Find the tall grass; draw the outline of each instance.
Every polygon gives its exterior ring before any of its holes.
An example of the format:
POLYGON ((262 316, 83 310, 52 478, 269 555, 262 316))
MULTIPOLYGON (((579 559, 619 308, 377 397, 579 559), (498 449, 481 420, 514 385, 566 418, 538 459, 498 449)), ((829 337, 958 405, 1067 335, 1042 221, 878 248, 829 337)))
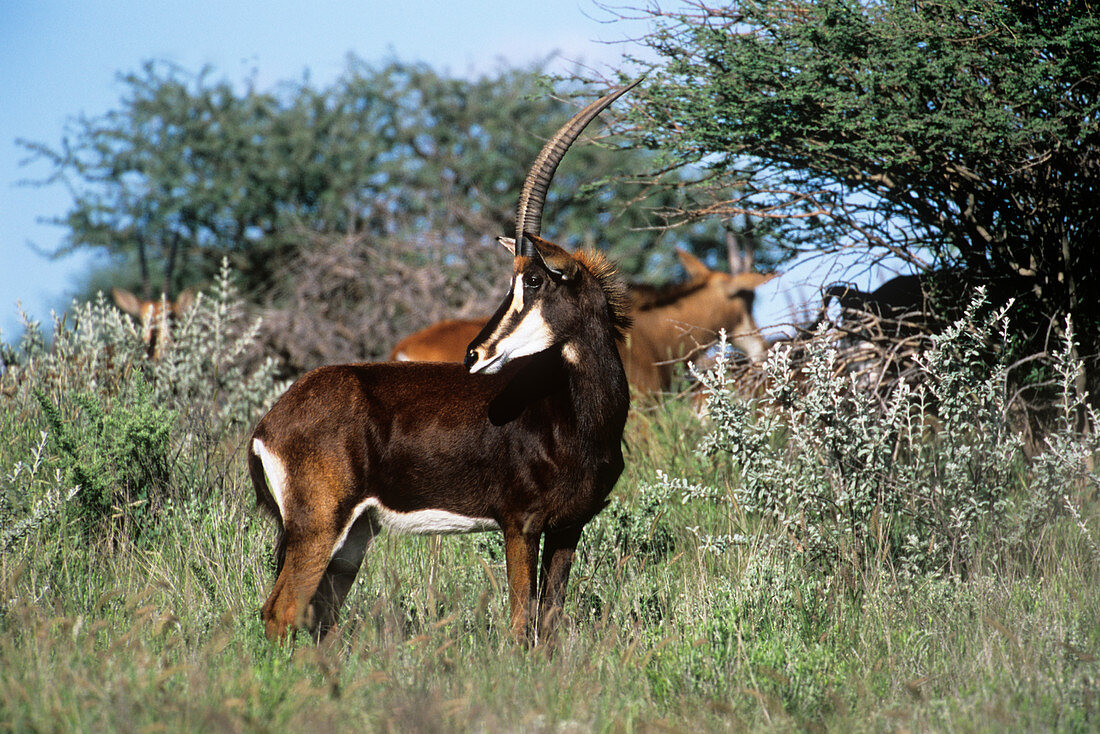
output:
MULTIPOLYGON (((432 538, 384 536, 372 547, 334 635, 322 644, 273 645, 264 640, 257 611, 273 580, 272 527, 256 511, 239 450, 249 427, 278 390, 271 364, 242 367, 253 327, 239 310, 228 274, 181 324, 166 362, 147 362, 134 325, 101 302, 78 307, 47 344, 39 332, 7 352, 18 359, 0 378, 0 730, 211 730, 512 731, 787 730, 1095 730, 1100 716, 1100 565, 1093 439, 1078 431, 1081 405, 1067 396, 1059 423, 1038 458, 1024 457, 1004 418, 1002 371, 995 360, 1005 321, 972 315, 940 341, 942 355, 930 354, 928 392, 878 414, 820 353, 820 369, 790 385, 778 354, 773 392, 761 401, 744 401, 714 374, 710 424, 700 425, 686 404, 672 400, 636 409, 627 428, 627 468, 608 507, 586 530, 569 588, 565 623, 555 648, 524 649, 509 641, 502 547, 496 535, 432 538), (90 485, 100 493, 92 510, 80 496, 90 485), (954 418, 950 397, 964 396, 954 418), (156 461, 132 455, 137 444, 156 461)), ((1075 366, 1059 356, 1058 374, 1071 375, 1075 366)))

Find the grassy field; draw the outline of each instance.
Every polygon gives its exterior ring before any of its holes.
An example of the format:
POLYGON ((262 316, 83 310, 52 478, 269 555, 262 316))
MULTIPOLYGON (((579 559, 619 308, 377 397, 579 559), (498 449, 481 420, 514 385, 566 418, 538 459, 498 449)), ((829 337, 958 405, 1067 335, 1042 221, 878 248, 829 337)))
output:
MULTIPOLYGON (((734 451, 695 452, 707 431, 681 401, 636 410, 627 428, 628 463, 611 506, 587 528, 569 588, 565 621, 556 645, 525 650, 508 639, 502 549, 497 535, 430 538, 383 536, 371 547, 338 629, 324 644, 271 645, 264 638, 257 611, 273 581, 272 524, 257 514, 239 449, 259 406, 280 388, 263 366, 235 367, 249 335, 224 293, 201 304, 195 325, 182 324, 174 361, 143 369, 127 327, 104 309, 77 320, 96 327, 48 349, 25 344, 21 370, 5 373, 0 426, 3 510, 0 581, 0 729, 15 731, 620 731, 821 730, 844 731, 1093 731, 1100 728, 1100 526, 1094 473, 1015 456, 995 477, 980 475, 975 486, 996 480, 1001 503, 955 535, 923 527, 902 507, 890 524, 872 507, 869 536, 848 516, 803 515, 821 526, 803 537, 768 512, 754 512, 743 491, 755 481, 734 451), (961 537, 968 551, 925 549, 931 565, 915 565, 902 532, 927 545, 961 537), (944 571, 943 557, 962 559, 963 572, 944 571), (1054 492, 1065 499, 1061 509, 1049 504, 1054 492)), ((941 457, 956 449, 926 436, 923 444, 941 457)), ((780 434, 770 433, 772 449, 790 448, 780 434)), ((805 476, 806 492, 819 490, 821 477, 805 476)), ((969 454, 971 468, 996 450, 969 454)), ((950 461, 927 470, 949 475, 950 461)), ((1093 446, 1067 433, 1067 445, 1093 446)))

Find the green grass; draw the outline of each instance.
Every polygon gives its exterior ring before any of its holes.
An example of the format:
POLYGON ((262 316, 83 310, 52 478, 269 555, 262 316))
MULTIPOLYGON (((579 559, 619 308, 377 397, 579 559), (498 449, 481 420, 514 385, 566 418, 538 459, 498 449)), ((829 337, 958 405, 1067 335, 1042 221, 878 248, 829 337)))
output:
POLYGON ((1092 731, 1100 729, 1100 497, 1088 482, 1036 489, 1023 465, 1005 473, 1014 496, 997 521, 1017 526, 979 529, 965 575, 897 573, 889 561, 823 568, 774 538, 776 524, 744 511, 734 501, 747 472, 723 452, 708 458, 693 450, 706 432, 683 400, 638 406, 627 425, 627 467, 610 504, 586 529, 569 587, 564 621, 555 646, 527 649, 510 641, 501 542, 497 535, 424 538, 383 535, 372 546, 334 634, 322 644, 271 644, 264 638, 258 611, 273 581, 272 523, 258 514, 239 451, 257 405, 274 383, 245 374, 250 393, 234 393, 219 354, 134 368, 140 357, 62 341, 52 348, 59 354, 106 354, 109 363, 27 361, 0 381, 0 602, 0 731, 521 731, 525 732, 752 731, 1092 731), (172 425, 155 472, 138 473, 110 426, 135 425, 158 437, 166 420, 172 425), (65 493, 74 476, 91 476, 114 505, 94 517, 65 493), (1030 493, 1073 502, 1081 518, 1027 504, 1030 493), (695 497, 659 480, 659 473, 710 489, 695 497), (38 386, 59 408, 51 423, 32 391, 38 386), (146 388, 128 390, 135 368, 151 372, 146 388), (239 404, 234 414, 211 408, 239 404), (229 396, 207 404, 206 393, 229 396), (217 379, 220 393, 202 387, 217 379), (72 439, 59 447, 57 431, 72 439))
MULTIPOLYGON (((501 730, 538 731, 757 730, 1090 730, 1099 725, 1100 577, 1080 530, 1068 521, 1049 528, 1042 555, 980 570, 966 582, 937 579, 902 588, 878 579, 862 579, 858 594, 836 591, 751 545, 723 554, 700 550, 690 526, 724 530, 730 521, 721 505, 674 502, 636 527, 616 528, 615 507, 591 526, 570 587, 567 623, 553 652, 518 647, 508 640, 500 547, 494 535, 447 538, 382 537, 373 548, 346 607, 341 632, 326 644, 270 645, 263 637, 257 611, 271 583, 270 525, 256 515, 241 466, 229 484, 205 509, 169 514, 157 535, 130 544, 123 536, 88 538, 72 522, 32 535, 1 559, 0 728, 14 730, 303 730, 324 727, 370 731, 501 730), (634 542, 662 533, 672 540, 663 544, 634 542)), ((680 449, 698 430, 681 405, 671 404, 633 417, 629 428, 631 458, 615 501, 627 505, 642 495, 658 466, 721 483, 728 473, 680 449)))

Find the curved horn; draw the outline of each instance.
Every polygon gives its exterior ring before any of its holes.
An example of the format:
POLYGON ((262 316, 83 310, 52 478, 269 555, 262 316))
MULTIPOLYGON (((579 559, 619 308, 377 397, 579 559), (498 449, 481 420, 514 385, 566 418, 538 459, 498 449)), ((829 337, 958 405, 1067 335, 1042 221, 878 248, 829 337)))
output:
POLYGON ((538 236, 541 232, 541 217, 547 191, 558 165, 571 145, 590 122, 611 103, 641 82, 641 78, 618 89, 589 104, 578 112, 547 141, 532 165, 522 187, 516 214, 516 255, 531 256, 533 248, 523 237, 525 232, 538 236))

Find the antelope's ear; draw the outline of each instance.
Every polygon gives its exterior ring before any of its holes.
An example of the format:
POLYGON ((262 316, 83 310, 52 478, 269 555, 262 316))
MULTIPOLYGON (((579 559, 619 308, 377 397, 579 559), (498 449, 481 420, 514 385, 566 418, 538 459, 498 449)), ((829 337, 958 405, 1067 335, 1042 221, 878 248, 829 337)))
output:
POLYGON ((676 253, 680 260, 682 266, 690 279, 697 279, 706 277, 712 272, 705 264, 693 255, 680 248, 676 248, 676 253))
POLYGON ((112 288, 112 298, 120 310, 135 317, 141 318, 142 306, 142 302, 137 296, 128 290, 117 288, 112 288))
POLYGON ((768 273, 748 272, 741 275, 749 280, 747 281, 754 289, 769 282, 779 276, 781 274, 773 272, 768 273))
POLYGON ((515 252, 515 239, 510 237, 498 236, 497 241, 504 247, 514 256, 515 252))
POLYGON ((555 278, 564 281, 569 281, 577 276, 579 266, 577 262, 569 253, 559 246, 549 241, 528 233, 523 234, 533 246, 535 255, 542 264, 551 274, 555 278))

